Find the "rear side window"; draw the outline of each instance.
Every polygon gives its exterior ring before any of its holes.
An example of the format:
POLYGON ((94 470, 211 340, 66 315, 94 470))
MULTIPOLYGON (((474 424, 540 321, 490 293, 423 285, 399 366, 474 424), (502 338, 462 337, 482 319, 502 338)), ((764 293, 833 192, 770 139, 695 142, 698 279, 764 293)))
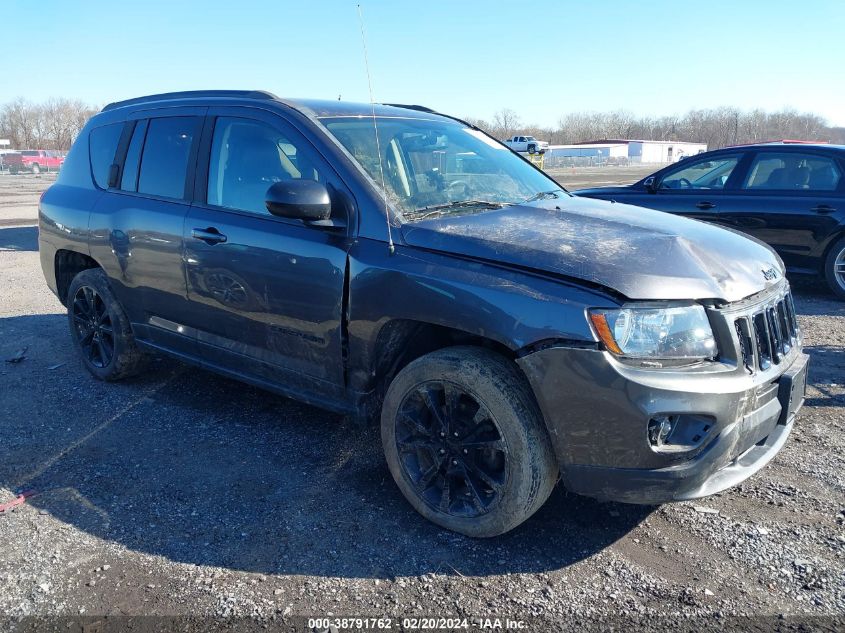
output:
POLYGON ((760 153, 755 157, 744 186, 745 189, 760 190, 832 191, 837 189, 842 174, 833 159, 821 156, 788 152, 782 153, 760 153))
POLYGON ((177 199, 184 199, 188 163, 194 138, 198 127, 198 117, 171 117, 151 119, 148 125, 142 156, 137 191, 141 193, 177 199))
POLYGON ((123 123, 117 123, 92 129, 89 136, 89 146, 92 172, 95 183, 100 189, 107 189, 110 169, 115 159, 116 150, 124 125, 123 123))

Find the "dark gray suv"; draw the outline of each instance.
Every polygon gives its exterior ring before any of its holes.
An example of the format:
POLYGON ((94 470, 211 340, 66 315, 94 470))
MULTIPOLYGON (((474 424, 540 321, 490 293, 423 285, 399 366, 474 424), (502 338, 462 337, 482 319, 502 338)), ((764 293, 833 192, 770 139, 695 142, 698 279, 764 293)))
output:
POLYGON ((114 381, 140 371, 149 352, 159 352, 312 404, 362 419, 379 418, 386 461, 398 487, 421 514, 442 526, 473 536, 496 536, 520 524, 542 505, 558 479, 571 491, 611 500, 649 504, 700 497, 725 489, 756 472, 783 447, 803 398, 807 363, 782 262, 769 247, 731 231, 667 214, 573 197, 533 165, 468 123, 418 107, 282 100, 264 92, 211 91, 151 96, 109 105, 86 125, 40 207, 40 256, 47 283, 67 307, 70 330, 85 366, 97 378, 114 381))

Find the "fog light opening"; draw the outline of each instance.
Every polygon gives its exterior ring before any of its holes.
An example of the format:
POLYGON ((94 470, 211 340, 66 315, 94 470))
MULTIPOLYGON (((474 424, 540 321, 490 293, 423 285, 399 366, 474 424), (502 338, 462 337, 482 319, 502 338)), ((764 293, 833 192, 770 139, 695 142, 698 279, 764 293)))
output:
POLYGON ((679 416, 671 415, 662 415, 651 418, 648 423, 648 435, 649 441, 652 447, 659 449, 667 445, 677 422, 679 416))
POLYGON ((648 420, 647 429, 647 435, 649 446, 654 452, 668 454, 680 454, 695 450, 702 446, 713 435, 715 427, 715 420, 712 416, 697 414, 683 414, 661 413, 655 415, 648 420))

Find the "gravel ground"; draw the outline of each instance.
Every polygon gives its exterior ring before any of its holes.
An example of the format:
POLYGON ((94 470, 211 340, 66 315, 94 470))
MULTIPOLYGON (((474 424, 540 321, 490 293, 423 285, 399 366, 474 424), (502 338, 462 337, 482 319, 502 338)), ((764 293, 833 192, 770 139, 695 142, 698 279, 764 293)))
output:
POLYGON ((57 178, 57 172, 51 172, 38 175, 22 174, 12 175, 4 171, 0 171, 0 227, 24 224, 37 220, 37 208, 38 196, 57 178))
MULTIPOLYGON (((307 617, 390 617, 393 629, 402 629, 402 617, 460 617, 476 631, 479 618, 521 621, 524 630, 551 631, 584 628, 654 629, 845 630, 845 308, 816 283, 795 281, 796 301, 811 363, 808 399, 787 446, 766 469, 736 489, 697 502, 651 507, 601 503, 557 489, 539 513, 515 531, 491 540, 474 540, 443 531, 421 519, 402 498, 385 467, 376 428, 355 428, 341 418, 169 360, 158 360, 144 377, 109 385, 92 380, 73 355, 62 307, 45 286, 39 268, 35 227, 0 226, 0 360, 25 349, 23 361, 0 363, 0 503, 11 500, 21 487, 38 493, 13 511, 0 514, 0 614, 9 628, 43 625, 126 627, 124 616, 163 616, 188 619, 154 621, 208 629, 212 615, 241 628, 307 629, 307 617), (88 620, 18 620, 25 616, 82 616, 88 620)), ((6 194, 7 176, 0 178, 0 203, 6 194)))

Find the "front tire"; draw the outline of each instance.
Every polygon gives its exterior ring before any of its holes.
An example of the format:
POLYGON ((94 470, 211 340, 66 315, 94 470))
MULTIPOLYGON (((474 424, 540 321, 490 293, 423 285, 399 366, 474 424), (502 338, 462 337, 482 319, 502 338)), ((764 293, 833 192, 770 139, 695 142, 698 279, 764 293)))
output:
POLYGON ((37 163, 33 163, 31 168, 32 172, 34 175, 38 175, 41 173, 41 169, 39 164, 37 163))
POLYGON ((472 537, 491 537, 505 533, 523 522, 542 506, 552 491, 557 478, 558 468, 543 419, 527 381, 511 361, 489 350, 473 347, 452 347, 430 353, 412 362, 396 376, 387 391, 381 417, 381 436, 386 459, 393 478, 408 501, 424 517, 445 528, 472 537))
POLYGON ((845 237, 843 237, 832 246, 825 260, 824 269, 826 279, 829 286, 833 293, 840 299, 845 299, 845 237))
POLYGON ((145 367, 146 355, 137 347, 127 315, 111 291, 106 274, 101 268, 82 270, 71 282, 67 297, 68 319, 72 340, 87 370, 98 379, 106 381, 116 381, 139 373, 145 367))

